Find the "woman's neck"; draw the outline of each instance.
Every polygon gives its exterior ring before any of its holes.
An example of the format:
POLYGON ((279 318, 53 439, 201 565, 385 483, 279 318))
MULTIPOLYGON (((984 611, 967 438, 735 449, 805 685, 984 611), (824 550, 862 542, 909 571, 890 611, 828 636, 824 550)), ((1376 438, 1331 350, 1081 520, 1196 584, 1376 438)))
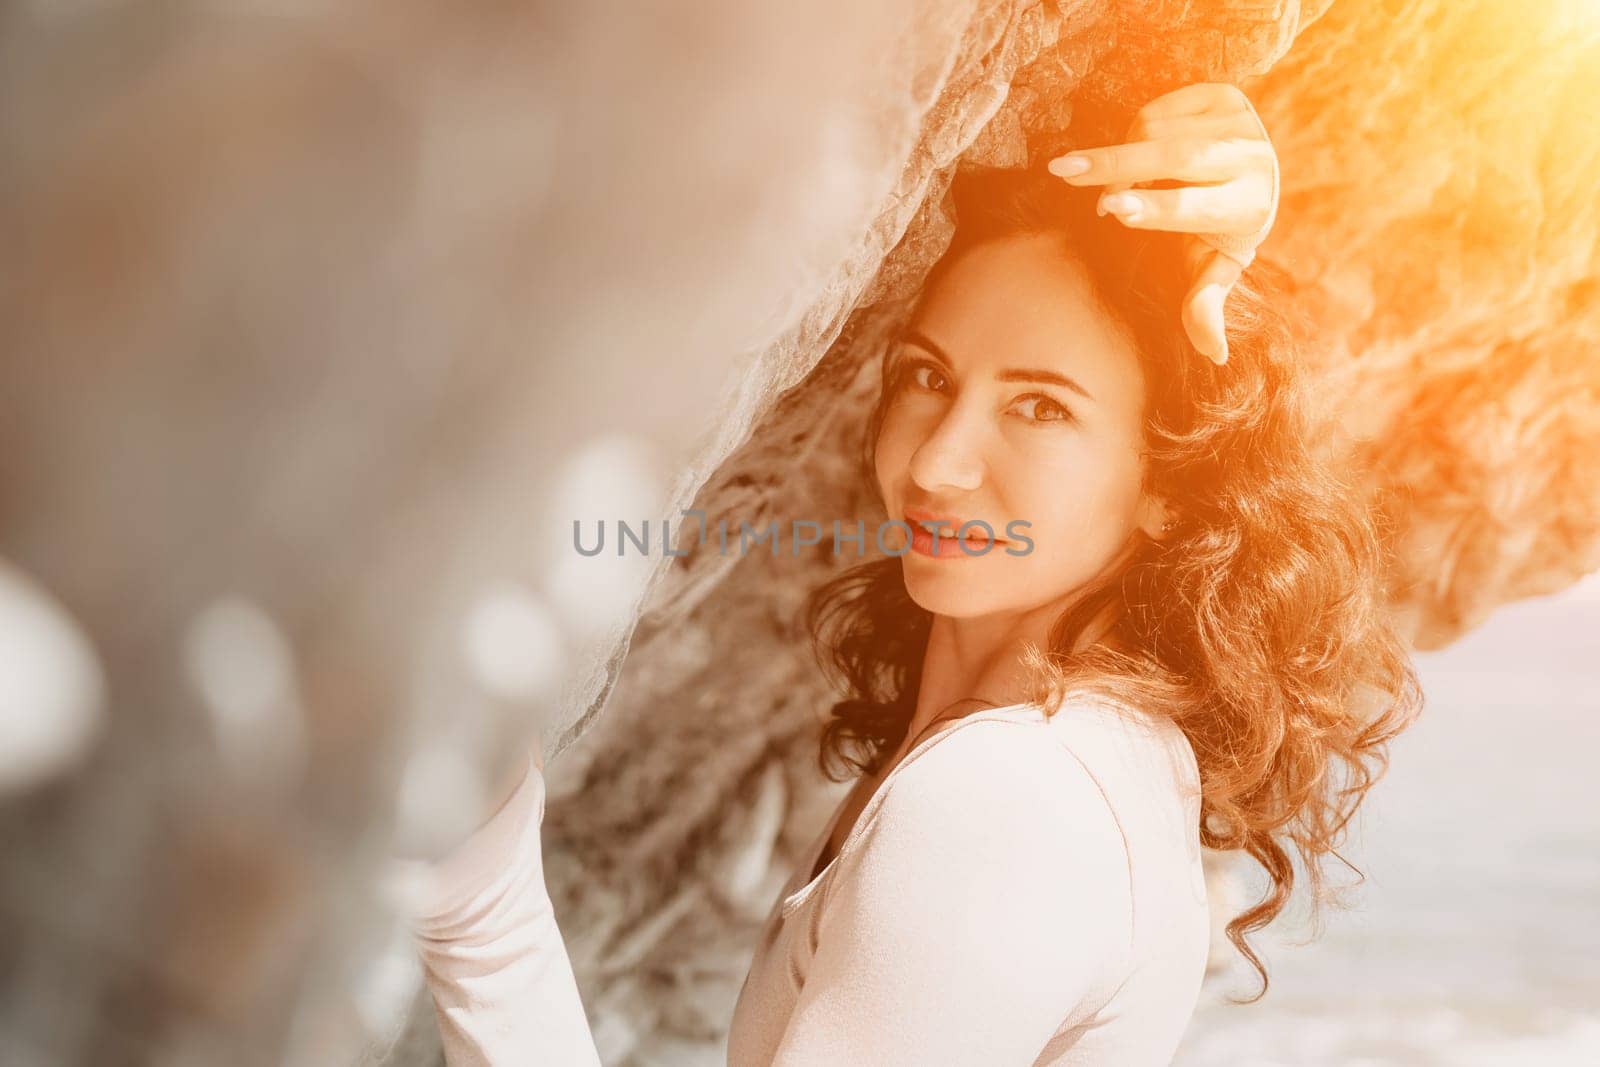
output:
MULTIPOLYGON (((906 739, 918 738, 927 727, 941 718, 960 716, 989 707, 1002 707, 1025 702, 1032 697, 1034 679, 1024 664, 1024 656, 1030 645, 1048 652, 1050 629, 1070 605, 1067 601, 1045 605, 1020 613, 969 618, 934 615, 924 655, 916 706, 906 739)), ((1081 648, 1107 637, 1114 627, 1114 616, 1110 605, 1093 620, 1076 644, 1081 648)))

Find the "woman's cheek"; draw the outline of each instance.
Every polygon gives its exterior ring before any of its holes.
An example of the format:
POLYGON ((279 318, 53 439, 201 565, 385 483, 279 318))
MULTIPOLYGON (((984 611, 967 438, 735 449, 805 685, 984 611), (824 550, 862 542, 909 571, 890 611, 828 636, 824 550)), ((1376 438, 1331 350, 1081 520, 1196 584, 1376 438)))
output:
POLYGON ((1079 462, 1053 464, 1041 473, 1046 477, 1031 479, 1025 493, 1018 496, 1022 510, 1032 513, 1018 515, 1034 524, 1030 534, 1037 543, 1052 542, 1064 546, 1073 558, 1071 562, 1080 565, 1120 540, 1137 499, 1137 483, 1129 489, 1129 478, 1112 456, 1096 460, 1087 456, 1079 462))
POLYGON ((874 458, 881 489, 885 491, 885 502, 891 504, 886 492, 888 487, 902 482, 917 449, 931 432, 927 421, 903 399, 890 405, 880 426, 874 458))
POLYGON ((888 498, 888 490, 897 480, 900 471, 904 465, 899 456, 899 439, 902 432, 900 424, 891 409, 885 416, 880 427, 874 451, 874 464, 880 491, 886 503, 892 506, 893 502, 888 498))

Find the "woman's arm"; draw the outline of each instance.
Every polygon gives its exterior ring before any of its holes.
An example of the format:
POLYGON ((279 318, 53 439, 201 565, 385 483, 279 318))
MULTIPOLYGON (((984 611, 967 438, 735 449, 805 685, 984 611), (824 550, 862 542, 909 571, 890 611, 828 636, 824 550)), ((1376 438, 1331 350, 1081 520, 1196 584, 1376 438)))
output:
POLYGON ((471 1065, 598 1065, 600 1061, 544 880, 540 837, 546 788, 540 766, 530 759, 525 777, 500 810, 447 858, 437 864, 403 863, 397 872, 397 886, 409 918, 439 1022, 447 1063, 452 1067, 471 1065))
POLYGON ((1063 1023, 1084 1021, 1110 999, 1129 956, 1132 918, 1127 849, 1117 822, 1094 779, 1057 739, 1025 725, 996 722, 963 727, 894 775, 874 819, 822 905, 818 949, 774 1062, 782 1067, 815 1067, 822 1064, 1030 1064, 1063 1023))

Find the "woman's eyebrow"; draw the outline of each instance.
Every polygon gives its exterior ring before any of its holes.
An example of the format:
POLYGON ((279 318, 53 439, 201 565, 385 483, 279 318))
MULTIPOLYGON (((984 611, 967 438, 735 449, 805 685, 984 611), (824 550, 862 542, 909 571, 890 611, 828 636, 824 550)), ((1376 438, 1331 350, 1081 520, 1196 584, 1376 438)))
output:
MULTIPOLYGON (((1031 382, 1051 384, 1067 388, 1090 400, 1094 399, 1091 393, 1071 377, 1050 370, 1034 368, 1008 368, 996 373, 996 380, 1007 382, 1031 382)), ((908 328, 902 335, 901 340, 921 347, 933 354, 953 369, 955 364, 943 349, 920 331, 908 328)))
POLYGON ((1009 368, 996 373, 996 379, 1000 381, 1023 381, 1053 384, 1067 388, 1090 400, 1094 399, 1090 393, 1072 378, 1053 371, 1042 369, 1023 369, 1009 368))

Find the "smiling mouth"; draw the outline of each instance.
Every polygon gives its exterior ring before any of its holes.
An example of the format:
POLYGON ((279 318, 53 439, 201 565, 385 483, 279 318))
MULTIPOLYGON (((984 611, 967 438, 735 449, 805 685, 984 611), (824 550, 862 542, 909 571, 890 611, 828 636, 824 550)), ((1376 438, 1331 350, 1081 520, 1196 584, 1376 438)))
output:
POLYGON ((937 534, 941 541, 963 540, 968 542, 1001 544, 1008 543, 1005 539, 985 534, 980 527, 968 535, 958 538, 957 532, 964 523, 948 519, 916 519, 904 515, 904 521, 914 529, 920 528, 931 534, 937 534))

